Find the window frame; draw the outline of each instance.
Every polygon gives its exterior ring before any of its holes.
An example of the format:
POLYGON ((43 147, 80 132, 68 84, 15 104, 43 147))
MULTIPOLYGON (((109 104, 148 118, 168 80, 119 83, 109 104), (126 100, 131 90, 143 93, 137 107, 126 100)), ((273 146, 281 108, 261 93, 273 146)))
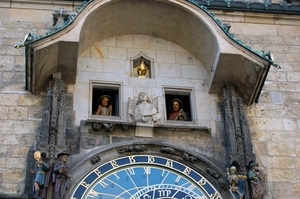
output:
POLYGON ((164 86, 163 90, 164 94, 165 114, 165 119, 166 123, 181 123, 194 125, 196 123, 196 119, 195 102, 194 92, 193 88, 179 87, 164 86), (184 102, 183 103, 183 104, 187 102, 188 99, 189 107, 190 108, 184 108, 187 107, 183 105, 183 110, 187 112, 189 112, 190 118, 191 119, 186 121, 176 120, 169 120, 168 118, 170 111, 169 105, 172 99, 178 99, 184 102), (173 96, 175 97, 170 97, 173 96))
POLYGON ((122 109, 123 111, 123 106, 121 102, 122 96, 122 83, 111 82, 107 82, 91 81, 90 84, 90 90, 89 111, 89 116, 91 119, 98 120, 121 120, 123 114, 122 109), (113 108, 113 112, 116 111, 117 115, 108 116, 102 115, 95 115, 95 112, 98 106, 98 103, 95 106, 95 102, 98 102, 100 97, 104 95, 105 91, 111 94, 109 95, 112 99, 113 108), (110 95, 115 94, 115 97, 110 95), (94 91, 98 89, 101 91, 96 91, 94 91), (97 92, 97 95, 95 96, 95 92, 97 92), (95 99, 96 96, 97 99, 95 99), (117 109, 115 108, 118 107, 117 109))

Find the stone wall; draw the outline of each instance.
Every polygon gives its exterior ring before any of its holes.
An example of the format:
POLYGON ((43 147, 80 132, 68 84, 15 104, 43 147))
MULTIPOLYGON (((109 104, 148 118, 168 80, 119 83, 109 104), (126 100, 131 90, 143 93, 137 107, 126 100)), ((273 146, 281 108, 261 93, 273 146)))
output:
POLYGON ((280 63, 282 69, 271 68, 267 78, 258 103, 246 107, 247 111, 247 116, 250 127, 254 151, 260 164, 261 169, 265 170, 267 177, 267 198, 295 199, 300 197, 300 146, 299 148, 300 136, 299 132, 300 124, 300 99, 300 86, 299 82, 300 58, 300 16, 273 15, 271 14, 266 15, 262 14, 240 13, 229 14, 229 13, 216 12, 218 18, 227 23, 231 24, 230 32, 243 41, 244 44, 252 47, 252 49, 257 51, 262 50, 271 52, 276 62, 280 63))

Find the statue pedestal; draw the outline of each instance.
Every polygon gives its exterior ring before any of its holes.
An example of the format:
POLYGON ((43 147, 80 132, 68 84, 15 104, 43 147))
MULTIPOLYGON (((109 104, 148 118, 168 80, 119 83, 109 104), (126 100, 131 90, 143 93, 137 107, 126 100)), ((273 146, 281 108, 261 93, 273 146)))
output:
POLYGON ((136 123, 135 134, 135 136, 140 137, 151 137, 152 139, 153 135, 153 126, 154 126, 153 124, 141 123, 136 123))

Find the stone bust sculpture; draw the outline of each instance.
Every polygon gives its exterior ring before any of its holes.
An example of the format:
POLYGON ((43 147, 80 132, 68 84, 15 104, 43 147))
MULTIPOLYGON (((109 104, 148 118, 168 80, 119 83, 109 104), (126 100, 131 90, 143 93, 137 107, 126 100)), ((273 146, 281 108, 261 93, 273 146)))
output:
POLYGON ((129 114, 130 120, 134 122, 149 123, 154 123, 158 122, 161 116, 158 106, 158 98, 156 98, 152 103, 150 99, 147 94, 148 93, 142 92, 140 92, 138 96, 136 103, 134 99, 129 99, 129 114))

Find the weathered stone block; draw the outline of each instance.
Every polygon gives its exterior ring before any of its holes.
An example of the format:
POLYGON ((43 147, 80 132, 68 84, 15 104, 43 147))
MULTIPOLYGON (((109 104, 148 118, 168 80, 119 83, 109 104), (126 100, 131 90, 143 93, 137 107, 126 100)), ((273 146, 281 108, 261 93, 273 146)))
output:
POLYGON ((14 134, 8 134, 10 135, 5 135, 1 137, 1 141, 3 142, 0 142, 6 145, 19 145, 19 139, 18 141, 19 136, 14 134))
POLYGON ((0 21, 2 21, 2 23, 5 21, 9 20, 9 9, 1 7, 3 6, 1 4, 0 13, 0 21))
POLYGON ((292 192, 290 183, 274 182, 271 185, 271 190, 273 193, 275 197, 280 197, 284 196, 287 197, 292 196, 292 192))
POLYGON ((0 71, 6 71, 13 70, 14 64, 15 64, 14 59, 14 57, 12 56, 1 56, 0 63, 0 71))
MULTIPOLYGON (((271 99, 274 104, 283 104, 282 96, 282 92, 273 91, 271 92, 270 93, 271 99)), ((275 107, 278 108, 278 107, 279 106, 275 107)))
POLYGON ((299 46, 300 44, 300 37, 296 36, 289 36, 287 37, 286 38, 286 44, 290 45, 294 45, 299 46))
POLYGON ((167 51, 157 51, 157 61, 160 62, 162 63, 160 64, 167 63, 176 63, 175 52, 167 51))
POLYGON ((270 140, 270 133, 267 131, 253 131, 255 132, 251 132, 251 139, 256 140, 270 140))
POLYGON ((43 95, 21 95, 20 97, 20 101, 19 105, 26 106, 44 106, 45 96, 43 95))
POLYGON ((294 183, 291 185, 292 189, 292 194, 295 196, 300 196, 300 184, 298 183, 294 183))
MULTIPOLYGON (((23 134, 18 136, 18 140, 20 144, 20 145, 25 146, 30 146, 28 147, 32 146, 35 140, 38 133, 38 131, 34 129, 33 128, 32 132, 37 132, 35 133, 29 133, 23 134)), ((38 122, 41 124, 41 121, 38 122)))
POLYGON ((300 37, 300 26, 295 26, 281 25, 277 25, 278 35, 281 36, 285 36, 283 37, 290 36, 300 37))
POLYGON ((279 107, 282 107, 278 105, 273 105, 260 103, 260 104, 255 107, 255 112, 256 116, 261 117, 268 117, 270 116, 274 118, 282 118, 283 114, 282 112, 282 114, 278 114, 278 111, 277 111, 279 107))
POLYGON ((139 35, 134 35, 133 38, 133 48, 138 48, 147 50, 151 49, 151 45, 149 36, 139 35))
POLYGON ((166 50, 167 48, 167 44, 166 40, 162 40, 164 39, 154 37, 150 37, 150 41, 151 49, 156 50, 166 50))
POLYGON ((13 168, 14 170, 19 169, 23 169, 25 168, 25 164, 26 158, 0 158, 0 167, 2 168, 6 168, 10 169, 13 168))
POLYGON ((268 81, 286 81, 287 79, 287 74, 286 72, 282 72, 276 71, 274 72, 269 72, 267 78, 268 81))
POLYGON ((158 70, 159 72, 158 73, 160 77, 181 77, 181 66, 178 64, 163 63, 159 63, 158 70))
POLYGON ((271 135, 271 140, 277 142, 291 142, 295 141, 296 132, 295 134, 295 132, 279 131, 273 131, 269 134, 271 135))
POLYGON ((19 105, 19 95, 17 94, 0 94, 0 104, 3 105, 11 106, 15 106, 19 105))
POLYGON ((27 120, 28 116, 28 107, 10 107, 9 110, 8 118, 14 120, 27 120))
POLYGON ((278 45, 277 48, 282 47, 279 45, 284 45, 285 43, 285 37, 283 37, 271 35, 272 36, 250 36, 248 37, 250 45, 251 44, 256 44, 273 45, 278 45))
MULTIPOLYGON (((85 58, 81 57, 78 62, 78 66, 77 70, 82 71, 93 71, 102 72, 103 65, 103 61, 101 59, 97 58, 93 55, 93 57, 91 58, 85 58)), ((91 50, 92 52, 92 49, 91 50)))
POLYGON ((21 194, 20 191, 21 191, 20 186, 20 184, 15 182, 11 183, 5 183, 1 184, 0 189, 0 193, 5 193, 7 195, 17 195, 21 194))
POLYGON ((278 182, 291 182, 291 180, 295 181, 299 181, 299 174, 300 174, 298 170, 292 169, 269 169, 268 176, 269 181, 278 182))
POLYGON ((43 112, 43 108, 41 107, 28 107, 28 119, 41 119, 42 117, 43 112))
POLYGON ((30 147, 22 145, 18 147, 14 147, 11 152, 11 157, 16 158, 23 158, 27 156, 29 148, 30 147))
MULTIPOLYGON (((300 145, 298 144, 294 147, 296 147, 296 152, 297 156, 300 156, 300 145)), ((300 135, 297 134, 296 136, 298 137, 300 135)))
POLYGON ((0 106, 0 111, 1 109, 0 115, 0 119, 3 120, 8 119, 8 115, 9 107, 7 106, 0 106))
POLYGON ((279 84, 277 84, 277 87, 279 91, 285 91, 285 92, 289 91, 293 91, 298 92, 300 89, 300 84, 295 82, 282 82, 279 84))
MULTIPOLYGON (((125 48, 132 48, 133 46, 133 37, 135 36, 130 35, 127 35, 123 36, 115 37, 115 45, 116 47, 125 48)), ((102 42, 101 43, 102 45, 102 42)))
POLYGON ((9 55, 17 56, 18 55, 23 55, 24 57, 25 53, 25 49, 24 48, 20 49, 14 48, 10 47, 12 48, 7 48, 7 50, 6 54, 9 55))
POLYGON ((127 60, 127 48, 122 48, 112 47, 108 47, 108 57, 109 59, 122 60, 127 60))
POLYGON ((295 156, 296 154, 295 146, 293 142, 292 143, 280 142, 271 142, 267 143, 267 150, 269 155, 275 155, 273 156, 280 155, 291 156, 295 156))
POLYGON ((250 129, 263 130, 283 130, 283 126, 282 121, 281 119, 263 118, 252 118, 249 122, 250 129))
POLYGON ((188 65, 191 65, 193 62, 193 57, 190 53, 182 51, 183 52, 176 52, 176 63, 188 65))
POLYGON ((185 51, 182 47, 174 43, 167 41, 167 50, 172 51, 185 51))
POLYGON ((297 121, 296 119, 292 120, 294 119, 283 119, 284 130, 289 131, 294 131, 298 130, 298 126, 297 121))
POLYGON ((286 54, 286 61, 295 62, 300 62, 300 58, 299 54, 286 54))
POLYGON ((142 51, 143 54, 148 56, 149 57, 154 60, 156 60, 156 50, 152 50, 136 49, 128 49, 128 59, 132 59, 130 58, 137 56, 135 55, 139 55, 142 51))
POLYGON ((299 170, 300 170, 300 157, 298 156, 299 157, 295 157, 294 160, 294 164, 296 169, 299 170))
MULTIPOLYGON (((247 23, 251 23, 266 24, 274 24, 274 17, 273 15, 269 15, 267 16, 263 13, 256 13, 254 16, 253 13, 250 13, 246 12, 245 15, 245 20, 243 20, 247 23)), ((273 4, 274 0, 272 2, 273 4)))
MULTIPOLYGON (((108 47, 104 46, 97 45, 93 45, 90 49, 90 57, 93 58, 97 58, 97 61, 101 63, 100 60, 106 58, 107 60, 108 56, 107 55, 108 47)), ((91 66, 89 67, 97 66, 97 64, 92 64, 88 66, 91 66)))
MULTIPOLYGON (((7 158, 12 157, 12 149, 10 148, 13 148, 9 145, 6 145, 2 144, 0 148, 0 157, 3 158, 7 158)), ((1 138, 0 137, 0 142, 3 143, 3 139, 1 138)), ((0 181, 1 179, 1 171, 0 173, 0 181)))
POLYGON ((253 151, 256 153, 254 154, 261 155, 267 155, 266 143, 262 141, 254 141, 252 142, 253 146, 253 151))
POLYGON ((37 22, 41 21, 41 10, 37 10, 23 9, 12 9, 11 8, 9 17, 11 21, 26 21, 37 22))
POLYGON ((16 122, 15 120, 0 120, 0 134, 10 135, 17 134, 25 134, 29 133, 32 134, 32 132, 37 132, 37 130, 40 125, 40 121, 20 121, 16 122))
POLYGON ((289 169, 293 169, 295 168, 294 164, 294 160, 293 159, 295 158, 289 157, 278 157, 272 156, 274 157, 267 157, 268 165, 269 168, 289 169))
MULTIPOLYGON (((24 179, 25 175, 23 170, 20 170, 15 169, 11 170, 7 170, 7 171, 3 173, 3 181, 7 183, 10 182, 18 182, 21 180, 19 179, 24 179)), ((13 168, 15 168, 14 166, 13 168)))
POLYGON ((16 29, 0 29, 0 37, 5 38, 17 39, 18 37, 19 41, 23 41, 25 36, 30 30, 26 29, 20 29, 16 31, 16 29))
POLYGON ((104 59, 103 62, 103 72, 108 73, 119 73, 126 74, 126 61, 124 60, 107 59, 106 59, 104 59))
POLYGON ((204 67, 200 66, 190 65, 181 65, 181 69, 182 77, 184 78, 199 79, 197 80, 203 79, 204 81, 207 76, 206 69, 205 71, 204 67))
POLYGON ((25 80, 24 74, 22 71, 22 74, 19 74, 15 72, 3 72, 3 76, 2 81, 8 83, 13 82, 17 81, 16 80, 20 82, 24 82, 25 80), (19 80, 18 75, 23 76, 23 78, 22 76, 19 80))
POLYGON ((153 125, 149 124, 137 124, 135 130, 135 136, 140 137, 148 137, 152 138, 153 136, 153 125))
POLYGON ((277 35, 277 31, 276 26, 272 25, 265 24, 261 24, 239 23, 234 23, 233 25, 232 23, 232 28, 231 28, 234 34, 254 35, 260 35, 258 36, 265 35, 277 35))

